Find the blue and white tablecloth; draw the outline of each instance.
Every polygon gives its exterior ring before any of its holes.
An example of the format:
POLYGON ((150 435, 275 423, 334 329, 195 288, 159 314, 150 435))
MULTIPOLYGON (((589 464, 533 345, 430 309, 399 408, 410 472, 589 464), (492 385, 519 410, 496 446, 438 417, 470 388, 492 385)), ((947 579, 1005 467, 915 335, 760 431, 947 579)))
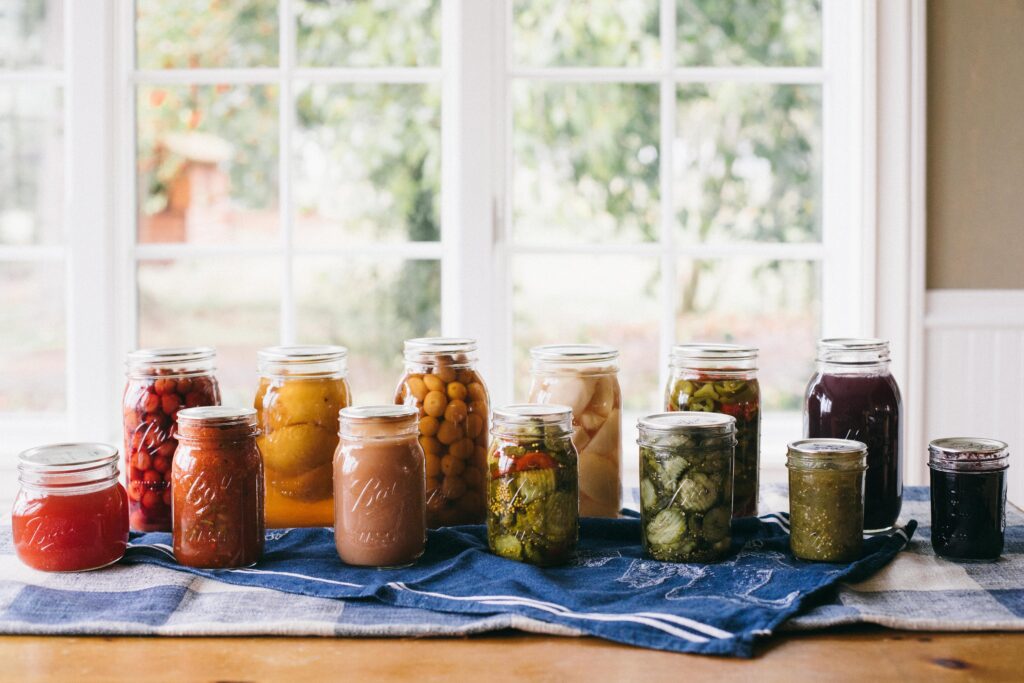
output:
MULTIPOLYGON (((45 574, 23 567, 12 553, 9 524, 0 524, 0 633, 79 634, 402 636, 463 635, 510 628, 554 635, 595 635, 621 642, 668 650, 751 656, 756 642, 782 627, 808 629, 843 623, 870 622, 905 628, 1024 629, 1024 555, 1020 555, 1024 518, 1014 510, 1009 517, 1007 556, 997 563, 953 563, 931 556, 927 527, 917 531, 907 549, 886 566, 914 530, 871 541, 871 555, 856 566, 816 565, 797 562, 786 550, 785 516, 773 515, 740 523, 736 555, 718 565, 675 565, 643 559, 637 542, 639 530, 636 520, 585 520, 580 555, 571 567, 542 570, 496 558, 483 551, 483 529, 465 526, 432 533, 429 553, 414 569, 382 571, 347 568, 336 559, 330 530, 271 531, 266 560, 253 569, 227 572, 188 572, 175 568, 167 550, 168 535, 151 534, 134 539, 127 561, 102 571, 80 574, 45 574), (867 580, 839 587, 841 581, 868 576, 867 580)), ((926 489, 910 489, 906 514, 927 521, 926 489)), ((777 492, 768 492, 764 501, 772 505, 777 492)))

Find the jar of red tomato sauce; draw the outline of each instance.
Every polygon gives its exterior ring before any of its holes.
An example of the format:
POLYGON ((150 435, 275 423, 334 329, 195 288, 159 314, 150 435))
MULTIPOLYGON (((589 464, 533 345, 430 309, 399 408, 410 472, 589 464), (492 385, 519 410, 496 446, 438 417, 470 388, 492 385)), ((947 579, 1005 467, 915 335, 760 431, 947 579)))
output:
POLYGON ((171 497, 170 482, 172 458, 177 447, 174 431, 175 419, 179 409, 220 404, 220 389, 214 374, 215 350, 209 347, 139 349, 129 354, 127 360, 127 382, 123 398, 123 414, 125 465, 131 528, 136 531, 171 531, 171 497))
POLYGON ((112 564, 123 556, 128 542, 128 509, 126 492, 118 480, 118 450, 112 446, 95 443, 69 443, 36 447, 20 454, 18 465, 20 487, 12 511, 12 533, 16 552, 21 561, 32 568, 45 571, 86 571, 112 564))
POLYGON ((176 559, 182 565, 204 568, 226 568, 250 566, 258 561, 264 547, 264 479, 262 458, 256 442, 257 420, 255 408, 197 407, 178 412, 177 446, 172 465, 171 488, 173 495, 173 548, 176 559))

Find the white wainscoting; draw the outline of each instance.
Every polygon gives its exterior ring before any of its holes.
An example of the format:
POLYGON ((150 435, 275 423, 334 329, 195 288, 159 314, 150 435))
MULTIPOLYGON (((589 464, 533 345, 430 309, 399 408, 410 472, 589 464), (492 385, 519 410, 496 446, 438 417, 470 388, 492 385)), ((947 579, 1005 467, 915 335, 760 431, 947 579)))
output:
MULTIPOLYGON (((1024 504, 1024 290, 932 290, 927 293, 925 322, 924 433, 926 440, 948 436, 985 436, 1005 441, 1010 445, 1009 498, 1018 505, 1024 504)), ((925 443, 917 453, 909 453, 908 465, 915 467, 917 476, 925 476, 926 470, 925 443)))

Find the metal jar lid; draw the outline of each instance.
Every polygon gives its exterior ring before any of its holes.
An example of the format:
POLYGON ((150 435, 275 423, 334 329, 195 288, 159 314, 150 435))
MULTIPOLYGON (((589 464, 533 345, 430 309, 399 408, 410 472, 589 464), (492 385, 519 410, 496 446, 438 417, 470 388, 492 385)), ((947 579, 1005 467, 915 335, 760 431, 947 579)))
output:
POLYGON ((937 471, 968 472, 1001 471, 1009 467, 1009 452, 1007 443, 995 439, 966 437, 952 437, 933 440, 929 445, 929 467, 937 471))
POLYGON ((859 441, 844 439, 820 438, 809 438, 788 443, 787 467, 806 468, 819 468, 853 470, 861 470, 866 469, 867 445, 859 441))
POLYGON ((645 432, 656 432, 662 434, 689 434, 698 432, 705 436, 729 435, 735 432, 735 418, 726 414, 695 411, 677 411, 653 414, 642 418, 638 421, 638 428, 645 432))

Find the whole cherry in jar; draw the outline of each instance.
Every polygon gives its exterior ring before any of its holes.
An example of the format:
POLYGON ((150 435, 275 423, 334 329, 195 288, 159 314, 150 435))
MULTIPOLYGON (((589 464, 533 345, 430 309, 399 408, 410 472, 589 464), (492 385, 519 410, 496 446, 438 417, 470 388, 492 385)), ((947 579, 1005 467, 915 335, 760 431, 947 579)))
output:
POLYGON ((132 531, 171 531, 171 476, 173 457, 178 444, 175 434, 175 422, 179 409, 220 405, 220 389, 214 374, 216 351, 209 347, 181 347, 136 350, 127 355, 127 380, 122 403, 126 481, 129 500, 129 518, 132 531))

